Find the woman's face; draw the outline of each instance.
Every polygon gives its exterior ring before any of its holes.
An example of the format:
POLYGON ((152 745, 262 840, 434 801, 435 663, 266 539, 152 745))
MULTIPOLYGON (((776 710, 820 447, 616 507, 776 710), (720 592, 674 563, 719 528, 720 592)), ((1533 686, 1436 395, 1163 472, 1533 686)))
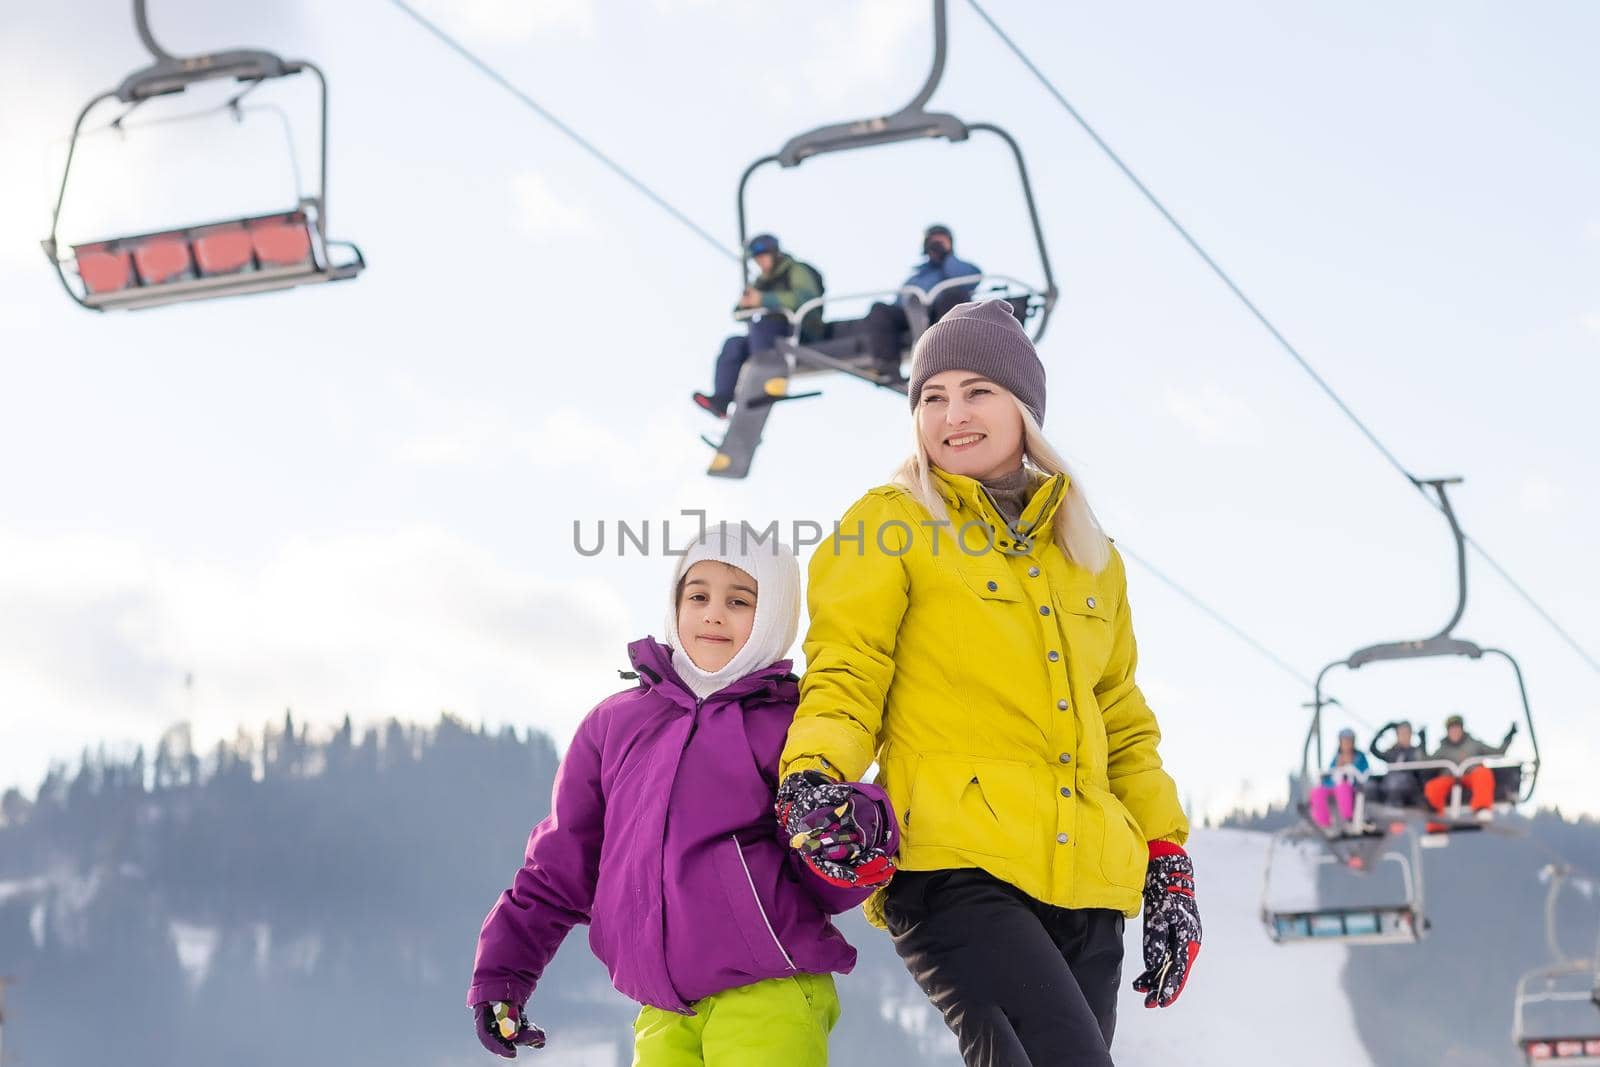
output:
POLYGON ((713 673, 726 666, 749 639, 755 618, 757 598, 757 581, 740 568, 715 560, 702 560, 692 565, 684 577, 677 610, 678 634, 683 650, 700 670, 713 673))
POLYGON ((1009 391, 972 371, 948 370, 930 377, 922 387, 916 410, 918 429, 924 448, 934 465, 949 473, 984 480, 1007 474, 1022 466, 1024 431, 1022 416, 1009 391))

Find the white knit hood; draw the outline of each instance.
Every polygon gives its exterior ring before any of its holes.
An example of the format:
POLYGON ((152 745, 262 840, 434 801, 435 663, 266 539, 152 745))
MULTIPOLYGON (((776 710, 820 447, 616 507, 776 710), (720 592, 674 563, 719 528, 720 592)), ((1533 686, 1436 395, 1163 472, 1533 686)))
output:
POLYGON ((709 526, 678 560, 669 589, 669 602, 664 641, 672 648, 673 667, 698 698, 703 699, 746 676, 786 657, 797 636, 800 610, 800 578, 797 560, 791 549, 773 537, 757 541, 757 531, 744 524, 719 523, 709 526), (758 600, 750 638, 725 667, 715 672, 702 671, 683 650, 677 626, 678 613, 677 594, 679 582, 695 562, 714 559, 741 569, 756 580, 758 600))

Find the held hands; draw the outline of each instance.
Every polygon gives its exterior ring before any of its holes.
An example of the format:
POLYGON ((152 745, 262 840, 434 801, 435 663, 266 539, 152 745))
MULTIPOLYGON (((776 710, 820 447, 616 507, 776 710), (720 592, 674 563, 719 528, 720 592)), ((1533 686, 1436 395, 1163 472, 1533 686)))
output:
POLYGON ((1171 1006, 1182 992, 1201 946, 1202 930, 1194 893, 1194 871, 1190 859, 1181 847, 1167 842, 1151 841, 1144 896, 1143 955, 1146 969, 1131 984, 1136 992, 1146 993, 1145 1004, 1147 1008, 1171 1006))
POLYGON ((543 1030, 527 1022, 518 1006, 505 1002, 479 1002, 472 1008, 480 1043, 489 1051, 504 1058, 516 1058, 518 1045, 536 1049, 544 1047, 546 1036, 543 1030))
POLYGON ((762 303, 762 294, 753 287, 746 287, 736 306, 741 309, 751 309, 760 307, 762 303))
POLYGON ((836 886, 867 888, 888 882, 896 868, 884 849, 889 816, 876 801, 818 771, 804 771, 787 776, 778 789, 776 811, 784 832, 810 869, 824 880, 836 886))

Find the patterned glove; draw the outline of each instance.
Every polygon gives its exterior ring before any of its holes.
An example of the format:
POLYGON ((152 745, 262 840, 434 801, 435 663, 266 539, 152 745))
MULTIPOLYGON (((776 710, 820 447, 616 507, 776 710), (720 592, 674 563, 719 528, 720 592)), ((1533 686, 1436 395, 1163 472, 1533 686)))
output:
POLYGON ((1146 969, 1131 984, 1136 992, 1146 993, 1145 1004, 1147 1008, 1171 1006, 1182 992, 1201 946, 1202 930, 1194 893, 1194 871, 1189 857, 1181 847, 1167 842, 1149 842, 1150 855, 1143 898, 1144 907, 1143 954, 1146 969))
POLYGON ((473 1008, 479 1042, 489 1051, 504 1058, 516 1058, 518 1045, 537 1049, 544 1047, 546 1035, 541 1029, 527 1022, 518 1006, 505 1002, 479 1002, 473 1008))
POLYGON ((887 827, 892 820, 878 802, 847 784, 839 783, 818 771, 806 771, 788 775, 778 789, 776 812, 791 847, 797 850, 810 869, 829 884, 844 887, 872 887, 888 881, 896 869, 885 851, 887 827))

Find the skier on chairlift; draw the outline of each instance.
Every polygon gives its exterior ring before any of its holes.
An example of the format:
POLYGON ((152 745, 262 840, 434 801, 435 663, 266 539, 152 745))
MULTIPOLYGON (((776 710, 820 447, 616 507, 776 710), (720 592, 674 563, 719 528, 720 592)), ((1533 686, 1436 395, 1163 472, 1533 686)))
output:
MULTIPOLYGON (((902 381, 901 364, 903 336, 910 327, 903 305, 903 296, 897 296, 892 304, 874 303, 866 318, 876 368, 887 381, 902 381)), ((981 268, 954 256, 952 231, 944 224, 932 224, 925 231, 923 243, 924 259, 903 285, 929 292, 945 280, 981 274, 981 268)), ((974 285, 958 285, 936 295, 929 309, 929 326, 954 307, 972 299, 974 285)))
POLYGON ((1335 798, 1342 827, 1353 823, 1356 791, 1367 779, 1369 765, 1365 754, 1356 747, 1356 737, 1353 729, 1345 728, 1339 731, 1337 750, 1327 772, 1322 776, 1321 783, 1312 789, 1309 797, 1312 820, 1321 828, 1328 831, 1333 825, 1332 814, 1329 809, 1329 796, 1335 798))
MULTIPOLYGON (((1427 732, 1425 727, 1414 738, 1412 725, 1407 719, 1387 723, 1375 734, 1369 747, 1371 755, 1391 765, 1419 762, 1427 758, 1427 732), (1394 743, 1386 748, 1378 747, 1390 730, 1395 731, 1394 743)), ((1413 807, 1422 804, 1423 787, 1416 771, 1392 769, 1368 781, 1368 799, 1399 807, 1413 807)))
MULTIPOLYGON (((760 270, 758 277, 746 287, 736 306, 736 311, 761 312, 750 318, 746 335, 728 337, 716 361, 713 393, 694 392, 692 396, 697 406, 719 418, 726 418, 728 406, 732 403, 741 367, 752 354, 775 347, 777 338, 790 335, 791 325, 783 311, 795 312, 804 303, 821 295, 824 287, 820 273, 812 266, 794 258, 782 250, 776 236, 760 233, 748 241, 747 251, 760 270)), ((801 340, 813 340, 822 333, 822 310, 818 308, 807 314, 800 328, 801 340)))
MULTIPOLYGON (((1424 791, 1429 804, 1435 812, 1443 813, 1453 788, 1459 782, 1470 794, 1470 807, 1479 821, 1491 821, 1495 792, 1495 783, 1492 769, 1479 763, 1458 777, 1447 772, 1441 772, 1425 784, 1424 791)), ((1446 720, 1446 737, 1429 759, 1459 764, 1471 759, 1504 756, 1518 730, 1514 721, 1498 746, 1492 746, 1465 732, 1463 715, 1451 714, 1446 720)))

